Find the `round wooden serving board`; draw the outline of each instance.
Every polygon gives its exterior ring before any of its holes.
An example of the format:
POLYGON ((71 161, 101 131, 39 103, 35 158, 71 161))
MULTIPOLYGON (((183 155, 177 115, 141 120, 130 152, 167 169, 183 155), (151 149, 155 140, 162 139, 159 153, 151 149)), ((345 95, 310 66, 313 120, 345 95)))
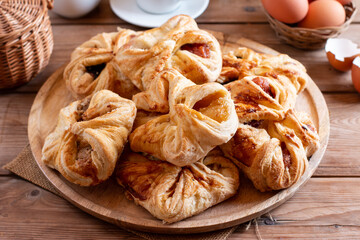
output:
MULTIPOLYGON (((229 227, 248 221, 269 211, 283 203, 293 195, 312 175, 321 161, 326 148, 329 136, 329 116, 327 106, 322 94, 313 81, 309 82, 306 89, 298 97, 296 109, 307 112, 310 114, 319 132, 321 143, 320 149, 314 154, 310 160, 309 168, 298 182, 286 190, 261 193, 254 188, 249 180, 242 178, 237 195, 209 209, 198 215, 173 224, 164 224, 159 220, 155 218, 143 208, 126 199, 123 190, 113 178, 95 187, 81 187, 67 181, 56 171, 45 166, 41 160, 43 143, 46 137, 54 128, 57 122, 59 110, 69 104, 73 99, 68 91, 62 78, 64 66, 55 72, 44 84, 38 93, 32 106, 29 118, 28 134, 32 151, 39 167, 48 179, 65 198, 78 207, 96 217, 120 226, 136 230, 161 233, 195 233, 212 231, 229 227)), ((231 36, 225 37, 222 33, 212 32, 218 39, 222 46, 224 52, 243 46, 251 48, 256 51, 271 54, 278 54, 277 52, 265 46, 247 39, 231 36)))

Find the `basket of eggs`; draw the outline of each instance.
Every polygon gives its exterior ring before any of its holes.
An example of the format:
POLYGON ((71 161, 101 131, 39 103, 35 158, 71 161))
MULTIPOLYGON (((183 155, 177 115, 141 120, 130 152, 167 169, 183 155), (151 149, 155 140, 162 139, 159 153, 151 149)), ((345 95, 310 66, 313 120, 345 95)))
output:
POLYGON ((355 4, 350 0, 261 0, 267 17, 271 26, 275 31, 278 37, 287 43, 295 47, 302 49, 319 49, 324 47, 327 39, 335 37, 347 30, 357 11, 355 4))

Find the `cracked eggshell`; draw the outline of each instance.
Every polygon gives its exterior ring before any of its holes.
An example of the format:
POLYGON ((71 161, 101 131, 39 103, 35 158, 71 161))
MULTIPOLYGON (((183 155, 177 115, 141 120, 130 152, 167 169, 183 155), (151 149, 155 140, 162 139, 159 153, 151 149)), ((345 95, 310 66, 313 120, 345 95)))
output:
POLYGON ((360 56, 359 56, 355 58, 353 62, 351 76, 352 74, 352 81, 354 86, 356 90, 360 93, 360 56))
POLYGON ((325 47, 326 54, 329 62, 334 68, 340 71, 347 71, 351 69, 353 60, 354 60, 357 55, 360 55, 360 50, 356 44, 350 40, 348 39, 335 38, 331 38, 327 40, 325 47))

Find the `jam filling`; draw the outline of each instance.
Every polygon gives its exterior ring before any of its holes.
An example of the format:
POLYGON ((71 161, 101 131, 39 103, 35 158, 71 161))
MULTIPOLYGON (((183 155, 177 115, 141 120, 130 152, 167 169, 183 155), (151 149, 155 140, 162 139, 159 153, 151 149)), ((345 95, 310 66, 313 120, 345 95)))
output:
POLYGON ((221 92, 216 92, 205 97, 196 103, 193 107, 193 109, 215 120, 220 123, 226 120, 227 120, 229 114, 228 109, 226 106, 226 100, 221 92))
POLYGON ((289 168, 291 165, 291 156, 289 150, 287 148, 285 143, 283 142, 282 141, 281 146, 283 158, 283 160, 285 167, 289 168))
POLYGON ((101 71, 105 68, 106 64, 107 63, 103 63, 101 64, 90 66, 86 66, 85 69, 86 67, 86 72, 90 74, 93 78, 94 79, 95 79, 100 75, 101 71))
POLYGON ((91 162, 92 160, 91 155, 92 149, 90 145, 82 146, 83 144, 79 143, 81 144, 78 143, 78 152, 77 159, 79 166, 83 168, 88 168, 86 167, 91 166, 91 162))
POLYGON ((208 45, 204 43, 194 43, 192 44, 186 44, 182 46, 181 45, 181 50, 185 50, 190 52, 203 58, 209 58, 210 56, 210 49, 208 45))
POLYGON ((308 130, 309 128, 312 132, 316 132, 316 130, 313 126, 309 124, 304 124, 306 125, 302 125, 302 127, 304 130, 308 130))
POLYGON ((84 117, 84 112, 88 109, 90 102, 90 98, 85 98, 87 99, 82 100, 80 104, 77 107, 78 118, 77 120, 78 122, 82 121, 87 120, 86 117, 85 115, 84 117))
POLYGON ((248 125, 249 125, 255 128, 256 128, 260 127, 263 122, 263 120, 252 120, 243 124, 248 125))
POLYGON ((252 81, 259 86, 269 95, 273 98, 275 97, 275 95, 268 81, 264 78, 260 77, 257 77, 252 80, 252 81))
POLYGON ((97 174, 98 172, 95 166, 93 165, 91 153, 93 150, 91 146, 87 143, 86 142, 78 141, 77 144, 77 159, 76 157, 77 172, 81 175, 85 177, 90 177, 93 181, 92 185, 99 183, 99 179, 97 178, 97 174))

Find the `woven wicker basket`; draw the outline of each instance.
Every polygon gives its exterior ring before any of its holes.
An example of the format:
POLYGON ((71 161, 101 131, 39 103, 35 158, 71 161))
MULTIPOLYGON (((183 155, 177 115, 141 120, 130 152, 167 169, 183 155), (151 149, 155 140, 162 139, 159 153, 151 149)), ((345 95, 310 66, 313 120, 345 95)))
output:
POLYGON ((28 82, 42 70, 48 63, 53 47, 53 38, 51 26, 48 14, 48 9, 52 8, 53 1, 47 0, 1 0, 0 7, 0 89, 13 88, 28 82))
POLYGON ((275 19, 269 15, 265 9, 264 10, 265 13, 271 26, 275 31, 277 36, 284 41, 289 44, 295 47, 302 49, 318 49, 323 48, 328 38, 333 38, 339 35, 348 29, 349 26, 355 16, 357 11, 356 7, 354 3, 349 4, 344 6, 346 13, 346 19, 345 23, 341 26, 337 27, 332 27, 312 29, 302 28, 296 27, 292 27, 281 22, 275 19))

